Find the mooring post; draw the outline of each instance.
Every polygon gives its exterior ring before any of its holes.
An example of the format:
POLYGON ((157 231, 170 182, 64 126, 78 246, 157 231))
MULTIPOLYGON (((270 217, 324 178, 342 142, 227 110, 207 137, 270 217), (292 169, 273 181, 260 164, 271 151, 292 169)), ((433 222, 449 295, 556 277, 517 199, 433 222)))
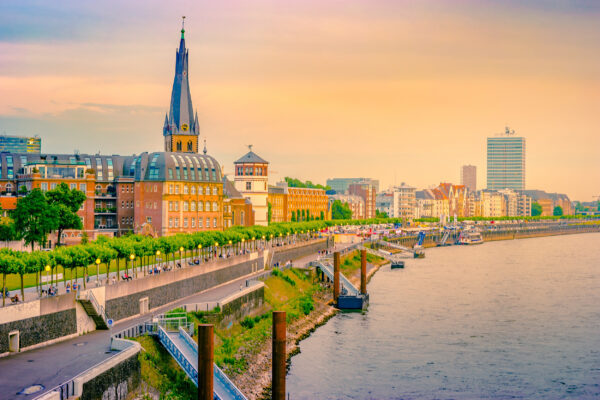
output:
POLYGON ((214 347, 214 329, 212 324, 198 324, 198 400, 213 400, 213 379, 214 347))
POLYGON ((366 295, 367 293, 367 274, 366 270, 367 258, 366 256, 367 252, 364 248, 361 251, 361 294, 366 295))
POLYGON ((337 304, 340 293, 340 252, 335 252, 334 255, 334 286, 333 297, 334 303, 336 303, 337 304))
POLYGON ((285 400, 286 368, 286 312, 282 311, 274 311, 273 314, 272 351, 272 400, 285 400))

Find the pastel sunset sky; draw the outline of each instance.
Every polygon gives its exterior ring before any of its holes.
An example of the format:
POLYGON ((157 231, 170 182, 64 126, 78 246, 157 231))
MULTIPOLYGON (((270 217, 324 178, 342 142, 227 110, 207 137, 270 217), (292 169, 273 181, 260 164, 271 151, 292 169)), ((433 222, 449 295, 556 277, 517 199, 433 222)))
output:
POLYGON ((382 188, 402 181, 422 189, 446 181, 459 183, 459 166, 472 163, 478 167, 478 188, 485 188, 486 138, 504 130, 506 124, 527 138, 527 188, 566 193, 573 199, 588 201, 600 193, 600 1, 589 0, 425 1, 334 0, 138 1, 83 1, 1 0, 0 5, 0 133, 41 136, 43 152, 125 154, 163 150, 162 126, 169 104, 182 15, 186 15, 186 42, 190 56, 189 74, 194 108, 198 109, 202 139, 206 139, 209 153, 219 160, 228 174, 233 171, 232 162, 247 151, 246 144, 271 163, 272 183, 287 175, 324 184, 326 178, 363 176, 381 179, 382 188))

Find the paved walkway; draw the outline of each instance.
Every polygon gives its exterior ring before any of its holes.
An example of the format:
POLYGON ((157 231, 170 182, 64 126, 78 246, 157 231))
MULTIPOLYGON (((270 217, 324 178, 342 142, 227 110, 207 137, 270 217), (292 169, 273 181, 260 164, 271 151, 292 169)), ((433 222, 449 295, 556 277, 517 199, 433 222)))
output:
MULTIPOLYGON (((265 272, 262 270, 249 276, 237 279, 228 283, 182 299, 159 308, 150 313, 117 323, 109 331, 95 331, 86 335, 41 348, 20 353, 6 357, 0 358, 0 396, 1 400, 16 399, 32 399, 53 388, 69 380, 90 368, 112 356, 117 352, 110 351, 110 336, 114 333, 148 320, 154 315, 158 315, 184 304, 210 302, 217 301, 239 290, 241 284, 245 286, 245 281, 265 272), (44 385, 44 390, 31 395, 16 395, 24 388, 36 384, 44 385)), ((294 264, 298 266, 317 258, 317 253, 310 256, 297 260, 294 264)))

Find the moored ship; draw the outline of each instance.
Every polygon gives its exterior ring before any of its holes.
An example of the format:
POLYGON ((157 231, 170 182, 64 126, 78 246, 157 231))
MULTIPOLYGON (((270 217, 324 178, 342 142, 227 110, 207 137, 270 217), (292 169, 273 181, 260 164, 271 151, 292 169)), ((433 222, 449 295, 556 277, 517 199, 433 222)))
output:
POLYGON ((458 244, 463 245, 483 244, 483 239, 480 231, 476 229, 468 229, 470 230, 462 231, 460 235, 458 240, 458 244))

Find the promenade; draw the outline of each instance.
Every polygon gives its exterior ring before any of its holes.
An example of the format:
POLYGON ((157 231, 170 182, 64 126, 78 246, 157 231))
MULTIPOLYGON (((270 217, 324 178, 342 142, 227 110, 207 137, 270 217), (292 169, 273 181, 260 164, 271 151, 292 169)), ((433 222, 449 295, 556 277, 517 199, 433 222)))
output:
MULTIPOLYGON (((158 315, 185 304, 215 302, 239 291, 241 285, 245 285, 246 280, 253 279, 264 274, 264 269, 251 274, 231 281, 227 283, 181 299, 158 308, 149 313, 117 323, 109 330, 97 331, 75 338, 40 348, 23 352, 0 358, 0 391, 2 399, 33 399, 61 384, 72 379, 76 376, 118 353, 110 350, 110 338, 112 334, 136 325, 158 315), (34 384, 41 385, 45 388, 33 394, 17 394, 25 388, 34 384)), ((299 266, 316 259, 317 253, 294 261, 294 265, 299 266)))

